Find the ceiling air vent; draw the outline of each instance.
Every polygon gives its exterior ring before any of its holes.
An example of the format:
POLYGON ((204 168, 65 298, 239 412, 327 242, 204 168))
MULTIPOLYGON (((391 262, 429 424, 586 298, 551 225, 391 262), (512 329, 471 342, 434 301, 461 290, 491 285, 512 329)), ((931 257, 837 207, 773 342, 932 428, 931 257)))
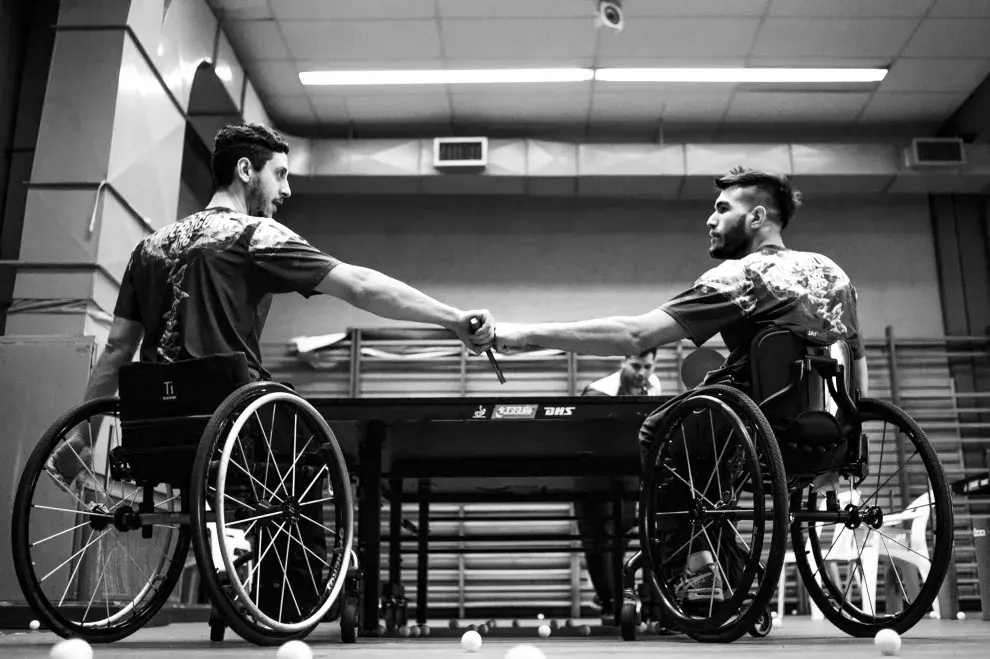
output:
POLYGON ((466 138, 459 137, 455 138, 450 138, 435 138, 434 143, 434 166, 436 170, 452 172, 476 172, 483 171, 487 165, 488 142, 486 137, 466 138))
POLYGON ((966 158, 962 140, 958 138, 915 138, 907 155, 909 167, 928 167, 953 166, 957 167, 965 164, 966 158))

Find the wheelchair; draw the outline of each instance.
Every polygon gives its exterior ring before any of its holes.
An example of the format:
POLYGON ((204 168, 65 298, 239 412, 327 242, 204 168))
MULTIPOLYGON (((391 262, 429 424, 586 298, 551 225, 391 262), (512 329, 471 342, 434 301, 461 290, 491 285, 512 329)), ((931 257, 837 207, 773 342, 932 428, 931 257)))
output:
POLYGON ((252 382, 243 352, 163 364, 131 363, 120 369, 120 396, 91 400, 68 411, 49 428, 28 459, 16 490, 12 521, 13 558, 19 586, 40 621, 59 635, 101 644, 122 639, 149 623, 167 603, 175 600, 191 543, 202 587, 211 603, 210 639, 221 641, 227 626, 247 641, 260 645, 275 645, 306 637, 322 621, 340 619, 343 642, 354 642, 359 628, 359 575, 353 550, 354 508, 349 477, 341 449, 323 417, 288 386, 271 382, 252 382))
POLYGON ((640 605, 634 575, 641 568, 644 583, 660 606, 663 624, 701 642, 732 642, 747 633, 760 638, 772 630, 769 606, 780 577, 790 534, 793 559, 811 600, 832 624, 853 637, 873 637, 881 628, 903 633, 932 612, 952 557, 954 516, 943 467, 923 430, 901 409, 883 400, 860 397, 852 386, 851 354, 845 342, 808 336, 784 327, 770 327, 756 336, 749 347, 749 396, 731 380, 705 383, 680 395, 658 409, 644 429, 651 440, 644 461, 639 510, 641 549, 623 567, 622 639, 635 640, 640 605), (925 539, 909 547, 903 522, 928 515, 925 539), (876 578, 882 566, 885 579, 876 578))

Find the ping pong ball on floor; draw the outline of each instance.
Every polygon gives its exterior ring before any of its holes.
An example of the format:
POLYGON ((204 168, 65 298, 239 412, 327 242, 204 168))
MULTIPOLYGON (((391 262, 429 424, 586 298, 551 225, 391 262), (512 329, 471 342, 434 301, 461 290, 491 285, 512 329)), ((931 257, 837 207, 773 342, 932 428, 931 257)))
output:
POLYGON ((539 636, 544 638, 549 637, 551 633, 551 628, 547 625, 541 625, 538 629, 539 636))
POLYGON ((277 654, 277 659, 312 659, 313 655, 312 650, 305 642, 297 640, 293 640, 287 642, 280 647, 277 654))
POLYGON ((40 622, 37 620, 31 620, 29 624, 29 628, 32 630, 38 630, 40 627, 40 622))
POLYGON ((468 652, 475 652, 482 646, 482 640, 481 636, 478 632, 469 630, 470 631, 465 632, 461 640, 461 645, 464 650, 468 652))
POLYGON ((875 637, 875 646, 880 649, 882 655, 893 655, 897 653, 901 646, 901 638, 893 629, 883 629, 878 632, 875 637))
POLYGON ((545 655, 540 649, 533 645, 529 644, 521 644, 513 647, 505 654, 504 659, 545 659, 545 655))
POLYGON ((53 646, 49 655, 52 659, 93 659, 93 651, 90 645, 86 641, 77 638, 62 641, 53 646))
POLYGON ((966 616, 965 612, 959 611, 957 614, 957 620, 961 620, 959 621, 965 620, 966 616))

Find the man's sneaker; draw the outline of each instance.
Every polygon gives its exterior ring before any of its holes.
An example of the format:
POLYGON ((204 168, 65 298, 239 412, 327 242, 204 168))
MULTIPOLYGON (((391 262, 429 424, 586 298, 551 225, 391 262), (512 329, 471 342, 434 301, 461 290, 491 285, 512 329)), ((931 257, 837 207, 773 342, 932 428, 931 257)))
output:
POLYGON ((694 602, 702 600, 720 602, 724 601, 722 581, 715 565, 707 565, 696 572, 685 571, 675 587, 675 597, 682 601, 694 602))

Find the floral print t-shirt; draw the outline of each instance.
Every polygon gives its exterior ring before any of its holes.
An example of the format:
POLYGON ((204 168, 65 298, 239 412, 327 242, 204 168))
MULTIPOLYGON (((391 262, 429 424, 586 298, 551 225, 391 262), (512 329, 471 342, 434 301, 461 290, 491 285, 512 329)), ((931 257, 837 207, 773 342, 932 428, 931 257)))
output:
POLYGON ((311 246, 308 242, 273 219, 248 216, 226 209, 207 209, 163 228, 142 240, 133 251, 122 281, 114 314, 143 324, 145 333, 140 356, 144 362, 168 362, 233 352, 244 352, 255 379, 269 379, 270 375, 261 365, 260 340, 274 293, 297 292, 308 297, 339 261, 311 246))
POLYGON ((748 382, 748 359, 751 342, 761 331, 771 326, 786 327, 819 342, 831 342, 843 338, 849 345, 854 360, 864 355, 857 314, 857 293, 848 276, 831 260, 820 254, 790 250, 779 246, 767 246, 741 259, 725 261, 702 275, 690 289, 678 295, 662 306, 685 330, 698 347, 720 332, 730 354, 725 365, 708 380, 729 373, 742 383, 748 382))

